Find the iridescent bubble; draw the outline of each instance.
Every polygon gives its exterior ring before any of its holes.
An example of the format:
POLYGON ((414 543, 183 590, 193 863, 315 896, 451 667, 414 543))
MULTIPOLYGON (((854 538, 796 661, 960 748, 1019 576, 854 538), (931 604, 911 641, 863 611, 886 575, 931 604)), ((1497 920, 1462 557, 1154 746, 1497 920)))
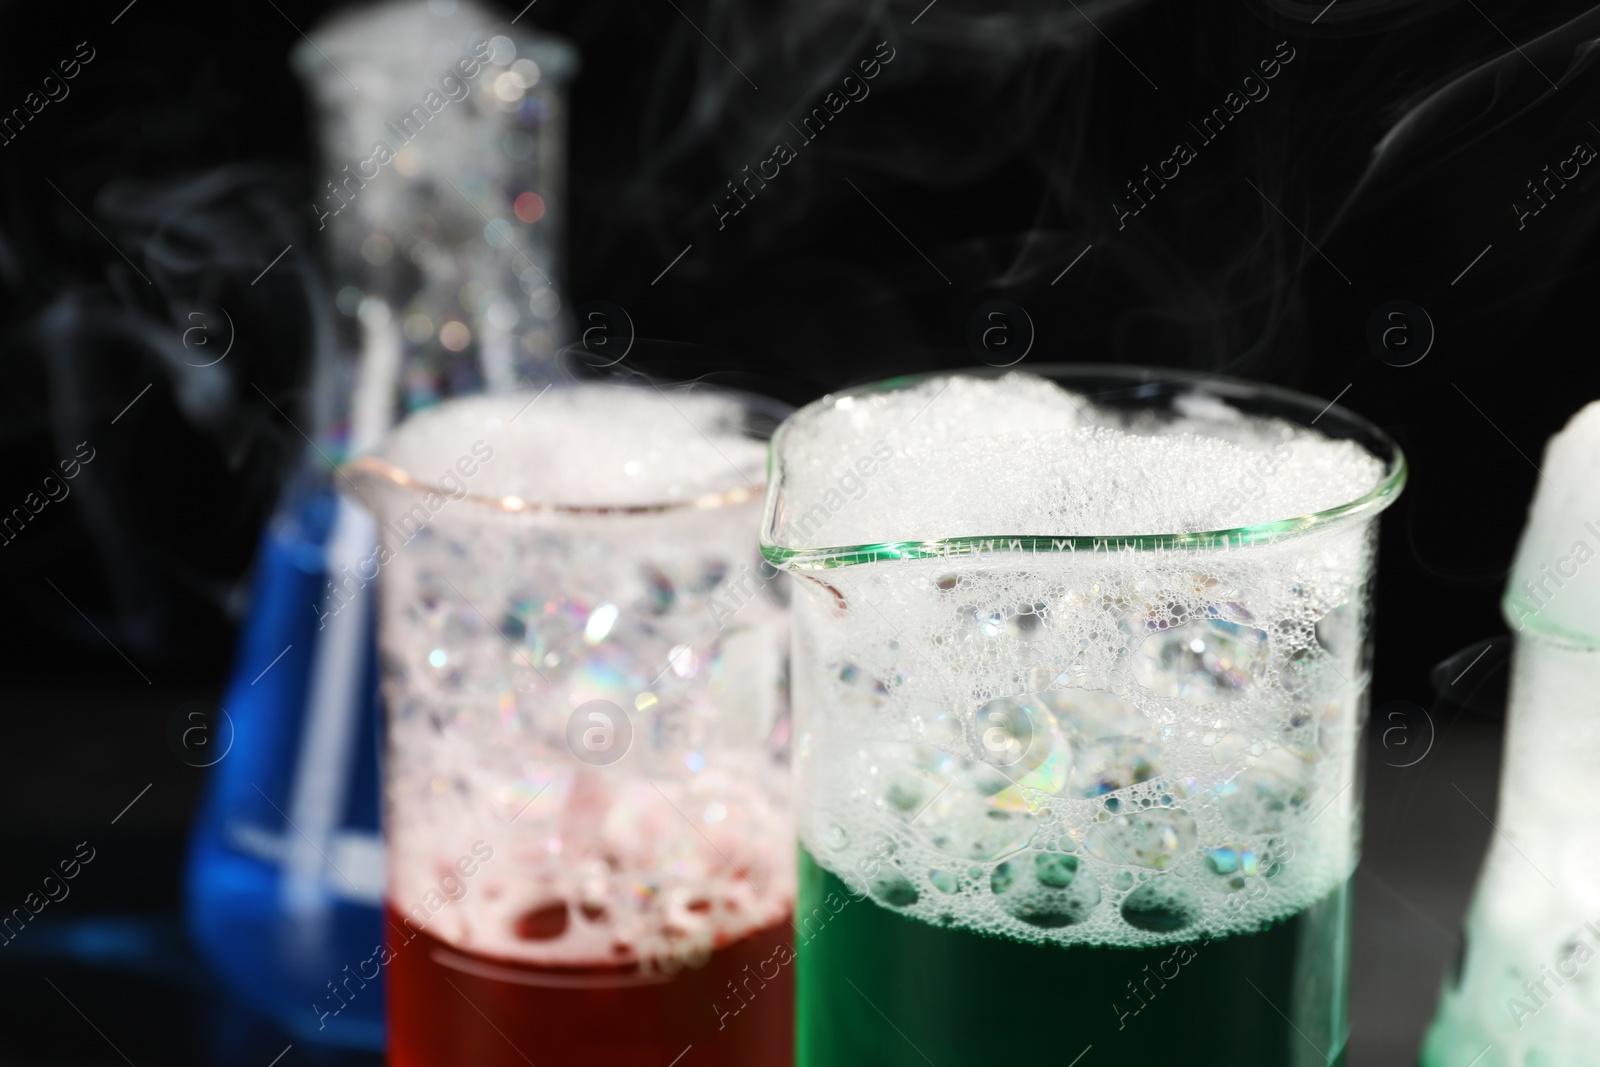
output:
MULTIPOLYGON (((993 858, 1023 847, 1033 834, 1034 818, 1026 810, 1012 810, 995 803, 1012 785, 998 769, 925 746, 915 747, 916 796, 900 795, 897 790, 911 791, 913 781, 903 775, 894 777, 879 795, 885 808, 895 811, 927 845, 940 853, 968 860, 993 858)), ((877 763, 880 768, 904 766, 904 748, 889 747, 877 763)))
POLYGON ((1028 753, 1033 741, 1033 729, 1028 710, 1014 700, 1002 698, 988 702, 977 713, 977 727, 980 732, 981 758, 995 765, 1008 767, 1020 761, 1028 753))
POLYGON ((1246 846, 1222 846, 1208 849, 1205 853, 1205 869, 1214 878, 1214 884, 1228 892, 1232 892, 1245 888, 1249 878, 1256 876, 1259 868, 1256 851, 1246 846))
POLYGON ((1071 787, 1073 792, 1087 798, 1093 798, 1153 779, 1162 773, 1159 746, 1135 737, 1113 737, 1080 744, 1076 749, 1076 759, 1072 768, 1071 787))
POLYGON ((1309 648, 1298 648, 1288 653, 1283 659, 1279 673, 1279 680, 1284 689, 1301 701, 1310 700, 1309 690, 1319 678, 1319 666, 1327 659, 1316 650, 1309 648))
POLYGON ((1282 831, 1298 821, 1308 810, 1313 789, 1315 768, 1312 762, 1288 749, 1278 748, 1267 752, 1252 766, 1240 772, 1217 787, 1218 805, 1224 819, 1234 828, 1247 833, 1270 833, 1282 831))
POLYGON ((1093 855, 1109 863, 1135 865, 1157 870, 1169 869, 1179 858, 1195 848, 1198 840, 1197 826, 1192 816, 1180 809, 1154 808, 1119 815, 1092 827, 1085 836, 1084 847, 1093 855))
POLYGON ((971 749, 977 760, 1003 769, 1009 785, 994 795, 994 806, 1016 811, 1030 810, 1030 791, 1056 793, 1066 783, 1072 761, 1072 748, 1049 709, 1030 694, 991 700, 977 711, 974 718, 975 745, 956 744, 955 736, 959 731, 953 726, 945 728, 951 736, 945 744, 960 751, 971 749))
POLYGON ((1214 618, 1190 622, 1178 627, 1150 634, 1133 654, 1132 667, 1136 681, 1160 696, 1176 697, 1197 705, 1237 698, 1260 675, 1265 657, 1267 634, 1262 630, 1214 618))

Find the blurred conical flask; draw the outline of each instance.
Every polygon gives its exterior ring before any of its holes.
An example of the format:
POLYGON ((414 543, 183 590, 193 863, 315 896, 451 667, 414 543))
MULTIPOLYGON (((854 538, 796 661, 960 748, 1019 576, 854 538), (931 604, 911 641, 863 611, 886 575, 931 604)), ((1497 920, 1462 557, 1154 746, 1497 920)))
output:
POLYGON ((310 398, 315 440, 262 539, 249 614, 224 702, 230 749, 215 761, 192 839, 188 877, 188 922, 203 956, 236 994, 303 1039, 374 1048, 383 1046, 383 970, 371 961, 384 935, 380 909, 384 877, 379 827, 378 722, 373 602, 377 533, 365 508, 332 490, 333 465, 368 451, 403 415, 453 395, 527 388, 552 379, 567 320, 560 278, 564 182, 564 86, 577 64, 569 46, 455 0, 369 6, 337 15, 294 51, 292 62, 308 88, 320 143, 316 202, 309 207, 329 256, 339 338, 319 352, 310 398))
POLYGON ((1593 786, 1600 769, 1600 561, 1600 401, 1583 408, 1547 446, 1539 482, 1501 608, 1515 635, 1506 737, 1494 834, 1466 920, 1463 949, 1446 984, 1423 1050, 1423 1067, 1587 1067, 1600 1058, 1600 820, 1594 815, 1593 786))
POLYGON ((432 404, 445 396, 540 385, 554 377, 554 360, 570 321, 561 282, 566 204, 566 86, 577 67, 576 53, 562 41, 534 33, 530 25, 498 22, 469 0, 405 0, 356 9, 331 19, 292 55, 314 108, 322 151, 310 209, 326 240, 341 319, 364 356, 357 402, 390 405, 389 417, 432 404))

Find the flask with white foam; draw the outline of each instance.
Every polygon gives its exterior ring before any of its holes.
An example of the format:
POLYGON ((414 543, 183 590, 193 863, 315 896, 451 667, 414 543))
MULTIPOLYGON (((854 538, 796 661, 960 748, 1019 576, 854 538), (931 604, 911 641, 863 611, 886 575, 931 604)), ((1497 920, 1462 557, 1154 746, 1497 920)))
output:
POLYGON ((1600 840, 1600 824, 1588 802, 1600 764, 1600 561, 1600 404, 1587 404, 1549 444, 1501 608, 1515 638, 1496 827, 1465 924, 1464 946, 1454 973, 1448 976, 1423 1052, 1424 1067, 1473 1062, 1479 1067, 1579 1067, 1594 1063, 1600 1043, 1600 840))

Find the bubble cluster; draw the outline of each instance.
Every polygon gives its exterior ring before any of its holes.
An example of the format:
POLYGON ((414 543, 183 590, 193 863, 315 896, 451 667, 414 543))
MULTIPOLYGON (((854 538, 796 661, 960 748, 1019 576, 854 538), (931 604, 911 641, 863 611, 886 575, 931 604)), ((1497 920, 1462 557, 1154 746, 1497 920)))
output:
MULTIPOLYGON (((805 574, 796 601, 796 749, 802 845, 855 890, 914 920, 1038 944, 1152 945, 1255 930, 1314 904, 1350 876, 1355 861, 1353 780, 1367 685, 1361 634, 1374 546, 1372 523, 1352 521, 1232 548, 1030 552, 975 546, 940 558, 884 559, 805 574), (876 870, 870 886, 852 872, 876 870)), ((803 509, 807 484, 825 485, 863 444, 885 438, 897 449, 886 473, 828 524, 827 544, 994 535, 1198 530, 1305 515, 1358 498, 1376 486, 1382 464, 1357 446, 1240 413, 1211 398, 1180 398, 1180 415, 1163 421, 1100 410, 1046 382, 1016 375, 996 380, 942 379, 804 412, 784 443, 785 493, 803 509), (1217 502, 1265 455, 1275 464, 1258 491, 1219 511, 1217 502)))
POLYGON ((739 433, 739 410, 724 397, 587 386, 532 395, 454 400, 403 425, 383 458, 426 476, 480 439, 495 450, 471 479, 472 499, 453 500, 406 539, 388 512, 404 514, 425 491, 386 483, 376 494, 377 517, 392 556, 382 570, 380 643, 389 740, 386 791, 390 903, 403 914, 423 899, 466 843, 482 838, 495 852, 459 898, 426 916, 428 932, 463 950, 544 965, 623 964, 660 974, 701 961, 716 947, 784 920, 793 907, 794 859, 787 776, 788 718, 781 686, 788 623, 780 599, 754 584, 759 498, 745 478, 761 479, 762 446, 739 433), (528 504, 653 505, 639 512, 563 513, 494 502, 507 495, 528 504))

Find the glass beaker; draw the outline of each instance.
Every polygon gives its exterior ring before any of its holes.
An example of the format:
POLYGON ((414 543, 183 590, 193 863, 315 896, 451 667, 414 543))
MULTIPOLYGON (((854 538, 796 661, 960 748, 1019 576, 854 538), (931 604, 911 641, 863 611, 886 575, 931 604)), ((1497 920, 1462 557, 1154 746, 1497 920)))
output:
POLYGON ((1376 517, 1404 485, 1404 459, 1388 437, 1347 411, 1292 392, 1234 381, 1134 368, 1066 367, 1040 370, 1051 379, 978 373, 904 379, 830 395, 796 413, 776 435, 762 546, 767 559, 797 577, 793 619, 796 819, 801 851, 797 908, 798 1064, 835 1066, 984 1062, 1047 1046, 1065 1064, 1093 1049, 1097 1062, 1310 1065, 1344 1062, 1350 903, 1361 796, 1359 735, 1366 717, 1376 517), (1358 491, 1314 508, 1305 474, 1343 464, 1358 491))
POLYGON ((776 571, 764 570, 756 546, 767 437, 785 411, 770 401, 708 389, 584 384, 523 396, 454 400, 407 420, 381 451, 346 468, 380 524, 379 643, 387 726, 385 797, 388 944, 372 963, 388 971, 390 1062, 397 1065, 592 1063, 665 1067, 692 1045, 696 1064, 787 1064, 791 1053, 790 925, 795 871, 788 797, 787 616, 776 571))

